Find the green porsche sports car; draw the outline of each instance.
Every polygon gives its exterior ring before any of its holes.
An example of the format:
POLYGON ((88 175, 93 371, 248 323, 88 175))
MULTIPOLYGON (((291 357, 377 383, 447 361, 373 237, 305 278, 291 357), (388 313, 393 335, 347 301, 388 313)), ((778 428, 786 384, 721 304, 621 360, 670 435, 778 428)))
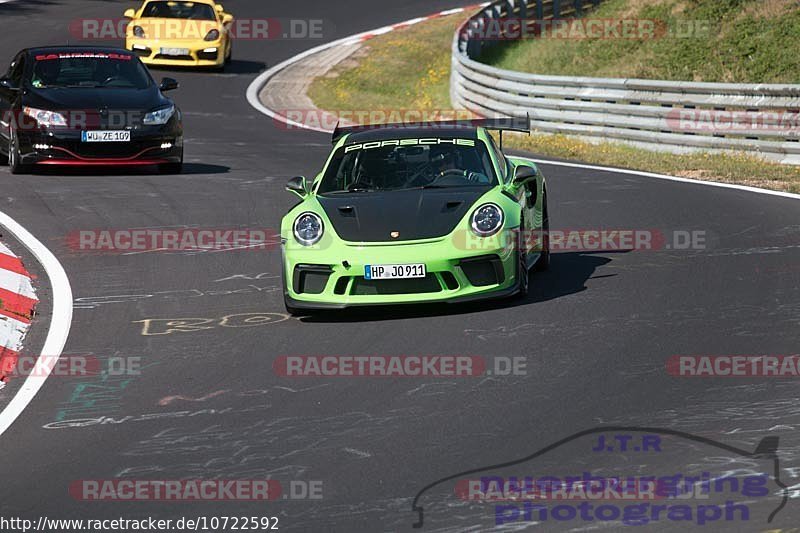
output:
POLYGON ((550 260, 548 235, 547 188, 545 180, 533 162, 505 156, 488 131, 502 130, 528 131, 509 126, 505 120, 486 119, 425 127, 401 125, 338 127, 333 136, 334 148, 323 169, 310 184, 303 176, 290 179, 286 189, 302 198, 281 221, 284 295, 287 312, 295 314, 321 309, 338 309, 354 306, 431 302, 456 302, 527 294, 530 268, 547 269, 550 260))

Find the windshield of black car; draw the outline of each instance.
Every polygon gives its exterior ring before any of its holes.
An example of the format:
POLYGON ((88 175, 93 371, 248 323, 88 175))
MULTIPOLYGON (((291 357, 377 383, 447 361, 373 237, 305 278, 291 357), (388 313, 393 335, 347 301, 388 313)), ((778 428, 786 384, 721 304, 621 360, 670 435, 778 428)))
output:
POLYGON ((215 20, 215 13, 213 7, 207 4, 192 2, 158 1, 153 1, 146 4, 141 16, 143 18, 165 18, 178 19, 201 20, 210 21, 215 20))
POLYGON ((50 53, 36 54, 29 76, 30 85, 35 88, 81 87, 94 88, 108 87, 115 88, 143 89, 149 87, 151 80, 145 68, 137 58, 129 54, 96 52, 78 52, 76 53, 50 53))
POLYGON ((340 147, 333 156, 322 179, 317 192, 323 194, 350 192, 390 191, 417 188, 444 188, 474 186, 479 187, 491 187, 498 183, 487 148, 483 142, 475 139, 439 138, 420 139, 399 139, 368 142, 340 147))

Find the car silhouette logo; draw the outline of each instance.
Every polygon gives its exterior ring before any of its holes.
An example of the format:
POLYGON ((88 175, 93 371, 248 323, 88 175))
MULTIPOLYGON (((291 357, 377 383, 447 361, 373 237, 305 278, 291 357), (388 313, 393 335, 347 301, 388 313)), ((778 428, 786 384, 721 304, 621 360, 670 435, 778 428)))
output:
MULTIPOLYGON (((740 448, 702 436, 669 428, 608 425, 583 430, 539 448, 519 459, 470 469, 434 480, 418 491, 411 503, 411 512, 417 516, 412 528, 419 529, 424 526, 426 505, 434 503, 448 503, 433 506, 437 513, 456 509, 462 522, 471 513, 481 518, 481 511, 471 501, 488 501, 495 516, 487 513, 486 518, 498 525, 534 521, 534 511, 541 521, 548 520, 549 503, 559 503, 551 507, 555 510, 569 502, 560 496, 571 494, 578 502, 597 498, 581 496, 580 488, 588 489, 593 484, 626 480, 626 487, 646 487, 645 479, 655 483, 652 494, 645 499, 645 491, 633 496, 644 502, 655 494, 668 505, 678 500, 702 510, 716 509, 720 514, 709 518, 709 522, 721 517, 721 506, 697 504, 716 496, 718 502, 737 494, 744 502, 725 501, 725 505, 744 503, 756 509, 755 499, 739 490, 749 484, 751 488, 758 486, 757 498, 765 498, 764 505, 757 508, 769 524, 788 503, 790 489, 780 480, 779 436, 764 436, 754 448, 740 448), (715 481, 699 492, 697 478, 683 476, 689 484, 680 489, 674 467, 670 464, 666 477, 615 477, 613 457, 620 457, 624 471, 636 461, 632 458, 650 448, 644 444, 646 439, 664 441, 664 449, 658 448, 658 453, 668 453, 670 457, 685 457, 686 453, 699 451, 701 456, 687 462, 688 468, 707 470, 700 475, 715 481), (571 447, 588 438, 594 456, 588 464, 596 463, 599 467, 587 466, 581 454, 578 468, 583 474, 583 483, 575 477, 563 484, 548 471, 538 482, 526 474, 544 472, 548 465, 545 456, 555 457, 561 450, 567 452, 567 457, 576 450, 571 447), (727 453, 733 461, 748 465, 746 470, 730 470, 731 461, 719 461, 719 452, 727 453), (437 495, 442 498, 442 487, 446 497, 455 497, 460 503, 436 501, 437 495), (635 443, 638 437, 643 446, 617 445, 614 440, 635 443), (606 477, 592 477, 592 470, 601 469, 606 477), (722 475, 712 477, 711 468, 721 469, 722 475), (555 483, 550 488, 540 480, 555 483), (737 477, 742 479, 738 482, 729 481, 737 477), (670 489, 669 481, 677 483, 670 489), (711 452, 701 453, 705 447, 711 452), (467 509, 471 504, 475 509, 467 509)), ((650 458, 641 463, 650 474, 656 464, 650 458)), ((610 491, 604 494, 607 508, 614 507, 610 491)), ((560 466, 565 460, 556 458, 550 463, 560 466)), ((649 518, 638 523, 656 523, 657 518, 650 522, 649 518)), ((433 520, 440 523, 444 516, 438 516, 433 520)))

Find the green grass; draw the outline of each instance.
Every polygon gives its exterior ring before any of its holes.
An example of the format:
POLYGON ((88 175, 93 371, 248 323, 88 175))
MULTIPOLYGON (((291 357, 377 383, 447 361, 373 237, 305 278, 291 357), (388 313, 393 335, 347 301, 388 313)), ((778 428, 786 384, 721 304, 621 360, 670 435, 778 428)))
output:
POLYGON ((671 32, 660 38, 635 40, 617 39, 568 39, 558 38, 524 39, 489 48, 481 57, 481 61, 506 69, 543 74, 578 76, 614 77, 721 82, 800 83, 800 58, 796 44, 800 34, 800 11, 796 0, 607 0, 587 17, 601 19, 645 19, 662 21, 671 32), (689 26, 697 29, 687 36, 689 26))
POLYGON ((367 54, 357 58, 357 66, 334 69, 331 76, 317 79, 311 86, 308 94, 318 107, 323 109, 352 111, 401 109, 438 110, 450 108, 449 89, 450 59, 449 51, 455 27, 465 16, 460 15, 440 18, 376 37, 370 40, 364 50, 367 54))
MULTIPOLYGON (((329 77, 319 78, 313 82, 309 94, 317 106, 330 111, 379 110, 445 110, 449 108, 450 45, 453 34, 465 15, 455 15, 419 24, 370 39, 358 55, 336 67, 329 77)), ((615 143, 591 144, 560 135, 544 135, 522 136, 510 135, 506 138, 505 147, 528 150, 539 155, 667 174, 691 178, 742 184, 777 190, 800 193, 800 167, 768 163, 748 155, 717 155, 707 154, 677 155, 643 150, 615 143)), ((753 4, 742 0, 687 0, 687 4, 708 4, 706 17, 718 16, 719 10, 736 3, 753 4)), ((653 4, 674 3, 669 0, 627 0, 633 4, 653 4)), ((786 54, 800 57, 793 48, 797 39, 785 41, 786 54)), ((793 76, 800 76, 800 69, 793 67, 793 76)), ((785 64, 796 64, 797 58, 791 58, 785 64)), ((773 0, 761 0, 767 4, 774 4, 773 0)), ((608 0, 619 5, 623 0, 608 0)), ((775 76, 768 81, 782 81, 775 76)))

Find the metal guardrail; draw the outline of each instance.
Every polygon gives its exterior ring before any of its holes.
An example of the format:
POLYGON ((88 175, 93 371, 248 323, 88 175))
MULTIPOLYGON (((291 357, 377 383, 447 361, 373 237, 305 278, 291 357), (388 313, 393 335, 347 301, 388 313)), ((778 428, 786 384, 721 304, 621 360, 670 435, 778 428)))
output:
POLYGON ((575 135, 591 141, 616 140, 646 148, 681 153, 692 151, 743 151, 785 163, 800 164, 800 85, 776 84, 740 84, 537 75, 500 69, 479 62, 478 58, 486 48, 497 44, 500 40, 486 37, 510 19, 537 20, 575 18, 593 9, 601 0, 502 0, 493 2, 467 20, 455 34, 452 46, 451 100, 454 107, 488 117, 502 116, 529 117, 531 129, 541 132, 575 135))

